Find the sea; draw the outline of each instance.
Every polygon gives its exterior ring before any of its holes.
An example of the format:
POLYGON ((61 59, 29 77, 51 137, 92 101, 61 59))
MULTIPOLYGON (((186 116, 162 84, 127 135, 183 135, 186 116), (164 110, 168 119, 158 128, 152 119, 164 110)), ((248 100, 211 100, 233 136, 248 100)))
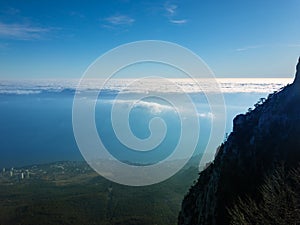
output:
MULTIPOLYGON (((229 78, 217 79, 218 89, 211 88, 209 82, 203 80, 195 81, 184 79, 170 79, 166 82, 156 79, 135 80, 131 79, 117 79, 104 82, 100 82, 91 79, 80 85, 80 80, 72 79, 0 80, 0 168, 7 168, 69 160, 75 161, 84 159, 76 132, 89 142, 94 143, 93 136, 88 135, 90 131, 85 131, 79 123, 86 124, 85 115, 81 114, 82 121, 74 121, 74 99, 91 104, 93 119, 97 132, 98 138, 113 158, 126 162, 137 164, 154 164, 170 156, 180 141, 185 141, 184 148, 188 151, 192 150, 194 155, 207 155, 212 160, 218 146, 225 140, 232 129, 232 120, 236 115, 247 112, 254 108, 256 103, 260 104, 268 95, 278 91, 286 85, 292 82, 292 79, 280 78, 249 78, 245 79, 229 78), (184 127, 186 122, 191 117, 196 118, 198 123, 184 127), (214 132, 215 126, 220 126, 218 132, 214 132)), ((181 149, 182 153, 177 157, 185 157, 185 150, 181 149)))

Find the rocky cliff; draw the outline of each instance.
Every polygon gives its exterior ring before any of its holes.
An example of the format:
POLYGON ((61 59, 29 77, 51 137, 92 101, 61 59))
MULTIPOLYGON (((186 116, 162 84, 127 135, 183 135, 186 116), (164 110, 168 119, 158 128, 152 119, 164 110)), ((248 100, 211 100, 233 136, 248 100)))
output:
POLYGON ((278 164, 283 162, 287 167, 292 168, 296 167, 300 161, 300 57, 294 82, 276 93, 270 94, 268 98, 257 104, 255 109, 245 114, 236 116, 233 122, 233 130, 226 141, 220 147, 218 153, 212 164, 201 173, 195 185, 191 187, 189 192, 184 198, 178 221, 179 225, 223 225, 230 224, 230 220, 228 208, 231 208, 238 197, 248 196, 259 201, 260 196, 257 193, 267 174, 271 173, 278 164))

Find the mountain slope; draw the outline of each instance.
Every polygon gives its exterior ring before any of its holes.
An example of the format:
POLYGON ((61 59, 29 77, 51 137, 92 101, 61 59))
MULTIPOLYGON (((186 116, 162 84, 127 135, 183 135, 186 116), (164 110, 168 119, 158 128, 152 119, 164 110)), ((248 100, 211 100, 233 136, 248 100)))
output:
POLYGON ((173 225, 176 223, 182 197, 197 176, 197 164, 190 163, 181 171, 169 179, 156 185, 141 187, 134 187, 126 186, 114 183, 100 176, 94 171, 84 162, 77 161, 77 162, 62 161, 48 164, 36 165, 18 168, 14 168, 12 177, 10 171, 0 171, 0 225, 7 225, 92 225, 96 224, 105 225, 151 225, 155 224, 160 225, 173 225), (25 175, 24 179, 20 178, 23 172, 25 175))
POLYGON ((249 196, 255 201, 259 202, 261 198, 259 192, 259 188, 264 182, 266 175, 271 174, 280 163, 284 163, 287 170, 296 167, 300 161, 300 57, 299 60, 295 79, 293 84, 287 86, 279 92, 269 95, 268 99, 264 100, 259 104, 257 104, 255 109, 245 114, 236 116, 233 122, 233 130, 226 142, 221 145, 214 161, 210 166, 200 173, 197 183, 192 187, 184 199, 178 221, 179 225, 225 225, 231 223, 228 208, 232 208, 239 197, 249 196))

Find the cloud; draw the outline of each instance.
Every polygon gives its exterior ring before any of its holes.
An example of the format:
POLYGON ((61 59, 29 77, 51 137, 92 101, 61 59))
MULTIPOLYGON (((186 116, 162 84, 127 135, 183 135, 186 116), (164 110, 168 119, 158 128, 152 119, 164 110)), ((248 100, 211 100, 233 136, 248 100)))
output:
POLYGON ((12 16, 19 14, 20 12, 20 10, 12 7, 10 7, 6 9, 1 11, 3 14, 10 15, 14 15, 12 16))
POLYGON ((198 113, 198 117, 203 118, 210 119, 214 119, 215 117, 215 115, 213 113, 209 112, 205 113, 198 113))
POLYGON ((256 45, 254 46, 249 46, 236 49, 236 51, 245 51, 253 49, 256 49, 264 47, 263 45, 256 45))
POLYGON ((148 110, 151 114, 160 114, 164 112, 171 111, 175 111, 175 109, 168 105, 161 104, 156 102, 144 101, 142 100, 135 102, 135 100, 127 99, 128 100, 121 99, 123 100, 120 99, 116 100, 109 100, 107 101, 111 104, 122 104, 126 107, 130 107, 138 109, 144 109, 148 110))
POLYGON ((134 19, 126 15, 114 15, 116 16, 112 16, 105 18, 105 22, 106 21, 110 24, 114 26, 126 25, 130 25, 134 23, 135 21, 134 19))
POLYGON ((164 105, 154 102, 140 101, 138 102, 133 106, 136 108, 145 108, 149 110, 153 114, 159 114, 165 111, 175 110, 171 107, 172 106, 164 105))
POLYGON ((282 48, 299 48, 300 46, 300 44, 294 43, 296 44, 280 44, 274 45, 268 44, 260 45, 256 45, 248 46, 240 48, 235 49, 235 51, 239 52, 251 50, 255 49, 264 48, 276 47, 276 48, 280 47, 280 48, 284 47, 282 48))
POLYGON ((79 12, 73 11, 72 11, 68 14, 71 16, 81 18, 85 18, 85 15, 79 12))
POLYGON ((176 14, 176 9, 177 11, 178 6, 173 4, 167 3, 165 5, 165 9, 169 15, 170 16, 172 16, 176 14))
POLYGON ((168 19, 170 23, 179 25, 180 24, 184 24, 188 22, 188 20, 184 19, 178 19, 174 17, 179 13, 177 13, 178 11, 178 5, 172 4, 169 3, 171 2, 166 2, 164 6, 164 8, 167 14, 166 15, 166 16, 168 19))
POLYGON ((173 19, 169 20, 171 23, 176 24, 184 24, 188 22, 189 21, 185 19, 179 20, 171 20, 173 19))
POLYGON ((48 28, 44 28, 36 26, 32 26, 28 24, 16 24, 18 23, 11 24, 0 22, 0 38, 7 39, 24 40, 28 40, 39 39, 43 37, 45 33, 47 33, 51 30, 48 28))

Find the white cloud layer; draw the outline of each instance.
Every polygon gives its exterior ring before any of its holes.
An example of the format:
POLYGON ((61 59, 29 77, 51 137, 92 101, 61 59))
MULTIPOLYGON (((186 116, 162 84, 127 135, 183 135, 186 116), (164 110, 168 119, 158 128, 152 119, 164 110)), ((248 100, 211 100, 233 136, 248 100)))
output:
POLYGON ((215 117, 213 113, 209 112, 205 113, 198 113, 198 117, 203 118, 209 119, 213 119, 215 117))
POLYGON ((171 23, 178 24, 184 24, 188 22, 186 19, 181 19, 183 20, 170 20, 171 23))
POLYGON ((239 48, 237 48, 236 51, 247 51, 252 49, 256 49, 264 47, 263 45, 252 45, 254 46, 250 46, 239 48))
POLYGON ((44 34, 50 31, 50 29, 49 28, 45 28, 34 26, 27 24, 16 24, 18 23, 11 24, 0 22, 0 38, 8 39, 25 40, 39 39, 43 37, 44 34))
POLYGON ((133 100, 129 99, 127 100, 110 100, 108 101, 112 104, 122 104, 127 107, 133 106, 131 107, 134 108, 140 108, 149 110, 151 114, 159 114, 163 112, 170 111, 174 111, 174 110, 171 106, 151 101, 144 101, 142 100, 135 102, 133 100))
POLYGON ((184 24, 188 22, 188 20, 186 19, 177 19, 176 17, 178 13, 177 14, 178 9, 178 5, 172 4, 170 2, 166 2, 164 7, 167 14, 168 15, 166 15, 170 23, 176 24, 180 25, 178 24, 184 24))
POLYGON ((170 16, 172 16, 176 14, 176 9, 177 11, 178 6, 173 4, 167 3, 165 5, 165 9, 170 16))
MULTIPOLYGON (((112 92, 118 92, 126 94, 151 93, 193 93, 212 92, 216 90, 210 86, 210 82, 205 79, 199 79, 197 84, 189 79, 170 79, 164 82, 160 79, 143 79, 139 81, 135 81, 134 85, 132 85, 132 79, 111 79, 104 87, 107 93, 112 92)), ((287 84, 292 82, 292 78, 240 78, 242 79, 234 78, 220 78, 222 79, 217 79, 221 92, 226 93, 271 93, 278 90, 287 84)), ((51 79, 49 80, 0 80, 0 93, 11 93, 23 91, 38 91, 59 92, 65 90, 71 90, 75 91, 79 80, 75 79, 56 80, 51 79)), ((84 86, 79 88, 80 91, 99 91, 100 86, 96 79, 92 79, 86 81, 84 86)))
POLYGON ((130 25, 134 23, 135 21, 134 19, 126 15, 114 15, 116 16, 112 16, 105 18, 105 22, 106 21, 112 25, 118 26, 119 25, 130 25))

